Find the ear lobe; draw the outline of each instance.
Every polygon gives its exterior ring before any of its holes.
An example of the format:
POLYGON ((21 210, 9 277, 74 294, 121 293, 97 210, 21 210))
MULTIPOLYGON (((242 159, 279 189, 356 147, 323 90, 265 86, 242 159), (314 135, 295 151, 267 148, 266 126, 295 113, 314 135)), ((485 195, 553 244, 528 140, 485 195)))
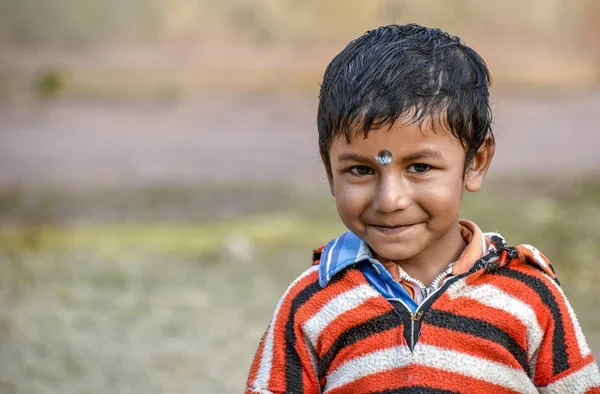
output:
POLYGON ((474 171, 470 171, 466 176, 465 183, 465 189, 470 192, 476 192, 480 190, 482 184, 483 178, 478 173, 474 171))
POLYGON ((474 156, 470 168, 465 177, 465 189, 471 192, 475 192, 479 191, 481 187, 490 165, 495 152, 495 147, 493 137, 489 134, 474 156))

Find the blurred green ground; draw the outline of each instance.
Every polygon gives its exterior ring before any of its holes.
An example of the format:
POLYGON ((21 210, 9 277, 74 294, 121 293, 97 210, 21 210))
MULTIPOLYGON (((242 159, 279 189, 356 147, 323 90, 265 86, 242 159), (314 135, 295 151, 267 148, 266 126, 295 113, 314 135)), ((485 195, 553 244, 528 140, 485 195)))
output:
MULTIPOLYGON (((252 356, 277 301, 291 280, 311 264, 311 250, 343 231, 329 195, 306 193, 288 186, 212 185, 203 188, 193 187, 111 190, 72 194, 43 191, 35 192, 13 191, 0 193, 0 393, 241 393, 252 356)), ((600 352, 600 287, 600 179, 533 179, 511 180, 499 178, 489 181, 481 193, 466 196, 462 217, 477 221, 485 231, 500 231, 511 244, 525 242, 537 246, 552 260, 595 354, 600 352)))

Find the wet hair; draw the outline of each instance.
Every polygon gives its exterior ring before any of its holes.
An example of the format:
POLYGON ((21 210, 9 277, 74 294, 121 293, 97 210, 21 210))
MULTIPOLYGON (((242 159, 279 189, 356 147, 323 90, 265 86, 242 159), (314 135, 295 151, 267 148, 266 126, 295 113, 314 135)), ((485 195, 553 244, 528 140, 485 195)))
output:
POLYGON ((334 139, 343 135, 349 143, 352 136, 358 137, 361 133, 366 139, 369 131, 391 126, 399 119, 421 125, 428 121, 436 133, 447 132, 459 139, 466 152, 465 175, 476 152, 489 136, 493 137, 491 126, 492 116, 489 101, 490 74, 483 59, 473 50, 456 37, 437 29, 423 27, 415 24, 383 26, 367 32, 349 43, 330 63, 326 69, 320 90, 318 112, 318 128, 320 152, 330 180, 332 176, 329 149, 334 139))

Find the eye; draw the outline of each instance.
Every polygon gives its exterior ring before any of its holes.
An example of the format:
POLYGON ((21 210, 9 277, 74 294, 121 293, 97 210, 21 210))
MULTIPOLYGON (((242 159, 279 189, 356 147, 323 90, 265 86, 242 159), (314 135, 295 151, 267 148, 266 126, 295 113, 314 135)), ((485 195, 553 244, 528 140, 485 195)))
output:
POLYGON ((350 173, 356 176, 364 176, 369 175, 373 173, 373 171, 370 167, 362 165, 357 165, 359 166, 354 166, 349 169, 350 173))
POLYGON ((413 173, 424 173, 430 170, 432 168, 429 165, 421 163, 417 163, 413 164, 409 167, 408 172, 413 173))

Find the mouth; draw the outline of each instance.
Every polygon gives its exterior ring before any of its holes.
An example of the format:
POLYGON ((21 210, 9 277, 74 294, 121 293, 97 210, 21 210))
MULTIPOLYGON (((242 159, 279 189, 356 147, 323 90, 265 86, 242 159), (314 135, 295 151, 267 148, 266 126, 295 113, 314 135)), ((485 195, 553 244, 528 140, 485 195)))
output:
POLYGON ((417 223, 413 224, 401 225, 387 226, 389 225, 380 225, 372 224, 368 226, 370 227, 381 233, 388 235, 395 235, 400 234, 408 230, 416 225, 417 223))

